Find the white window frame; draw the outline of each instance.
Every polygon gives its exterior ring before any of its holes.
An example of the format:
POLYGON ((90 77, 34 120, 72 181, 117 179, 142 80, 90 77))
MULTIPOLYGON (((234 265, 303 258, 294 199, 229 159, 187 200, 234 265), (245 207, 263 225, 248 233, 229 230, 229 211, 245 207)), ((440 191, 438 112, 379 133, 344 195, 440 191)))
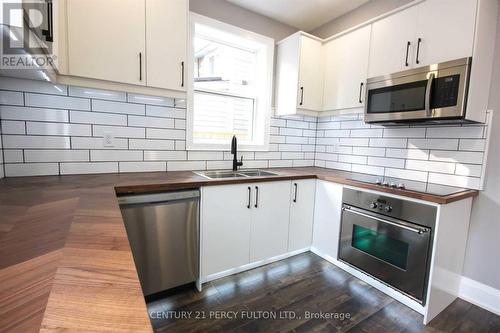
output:
POLYGON ((257 101, 255 122, 260 127, 263 138, 262 144, 247 144, 239 143, 237 148, 241 151, 269 151, 270 123, 272 109, 274 58, 275 41, 271 38, 207 17, 194 13, 190 12, 190 16, 188 50, 187 82, 186 121, 186 150, 230 150, 230 139, 226 144, 206 143, 196 143, 193 141, 194 111, 194 83, 193 76, 195 23, 197 23, 209 26, 256 42, 265 45, 266 50, 265 61, 267 69, 265 84, 260 88, 261 92, 257 101))

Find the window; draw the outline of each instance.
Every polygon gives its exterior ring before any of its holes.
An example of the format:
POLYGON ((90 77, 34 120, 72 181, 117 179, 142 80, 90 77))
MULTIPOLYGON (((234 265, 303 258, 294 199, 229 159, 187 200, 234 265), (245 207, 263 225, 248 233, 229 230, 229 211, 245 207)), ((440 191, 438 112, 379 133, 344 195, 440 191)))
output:
POLYGON ((191 14, 192 38, 192 80, 188 95, 188 104, 187 145, 188 149, 228 149, 233 135, 237 136, 240 150, 267 150, 269 140, 269 126, 271 107, 274 40, 218 21, 195 14, 191 14))

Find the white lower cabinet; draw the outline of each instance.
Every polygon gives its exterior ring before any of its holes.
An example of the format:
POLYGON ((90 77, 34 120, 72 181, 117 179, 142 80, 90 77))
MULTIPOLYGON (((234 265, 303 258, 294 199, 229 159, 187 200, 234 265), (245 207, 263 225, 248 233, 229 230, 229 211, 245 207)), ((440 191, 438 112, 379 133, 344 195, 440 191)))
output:
POLYGON ((316 185, 316 180, 312 179, 308 179, 304 180, 292 180, 291 188, 290 220, 288 238, 288 251, 291 252, 311 247, 313 227, 314 208, 316 185))
POLYGON ((250 248, 251 210, 249 206, 250 194, 250 185, 234 185, 212 186, 202 188, 201 210, 202 236, 202 275, 205 276, 244 265, 249 263, 250 248))
POLYGON ((290 215, 290 181, 283 181, 281 182, 268 182, 256 183, 253 187, 254 193, 254 204, 252 208, 252 217, 250 239, 250 262, 258 261, 273 257, 287 252, 288 236, 288 231, 290 215))
POLYGON ((201 205, 201 271, 203 279, 211 279, 228 274, 222 272, 234 269, 241 270, 242 266, 249 264, 257 265, 269 259, 297 250, 307 248, 311 245, 315 188, 316 179, 309 180, 260 182, 234 185, 209 186, 202 188, 201 205))
POLYGON ((339 239, 342 201, 342 193, 343 189, 342 185, 326 181, 319 181, 318 179, 316 186, 316 193, 314 219, 314 226, 312 247, 320 253, 335 259, 337 258, 339 239))

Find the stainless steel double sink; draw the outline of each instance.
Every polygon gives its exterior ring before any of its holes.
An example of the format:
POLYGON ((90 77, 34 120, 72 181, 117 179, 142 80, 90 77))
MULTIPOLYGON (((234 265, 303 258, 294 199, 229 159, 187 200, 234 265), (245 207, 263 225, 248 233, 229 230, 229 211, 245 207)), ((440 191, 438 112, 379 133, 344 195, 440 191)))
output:
POLYGON ((258 177, 271 176, 275 176, 278 174, 267 171, 261 170, 249 170, 233 171, 229 171, 223 170, 225 171, 215 171, 193 172, 198 175, 199 175, 208 179, 214 179, 237 178, 243 178, 258 177))

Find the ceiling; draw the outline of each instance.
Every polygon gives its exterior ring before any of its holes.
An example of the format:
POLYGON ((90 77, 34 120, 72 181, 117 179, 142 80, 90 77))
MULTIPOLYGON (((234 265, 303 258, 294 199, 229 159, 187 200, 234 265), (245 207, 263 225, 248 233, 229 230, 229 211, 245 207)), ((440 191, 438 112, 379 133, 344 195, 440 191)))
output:
POLYGON ((268 17, 272 19, 304 31, 310 31, 352 10, 369 1, 370 0, 226 0, 236 5, 257 13, 268 17))

